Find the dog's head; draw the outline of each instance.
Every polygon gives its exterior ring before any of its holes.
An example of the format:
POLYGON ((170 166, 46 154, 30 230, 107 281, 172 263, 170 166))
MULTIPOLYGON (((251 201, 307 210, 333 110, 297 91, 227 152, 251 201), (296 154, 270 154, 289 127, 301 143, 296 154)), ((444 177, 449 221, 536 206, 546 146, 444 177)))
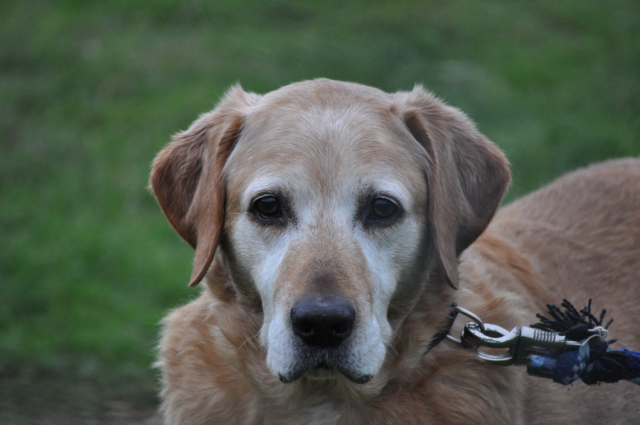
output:
POLYGON ((244 92, 239 86, 232 88, 214 110, 202 116, 186 131, 181 133, 156 157, 151 178, 153 191, 172 226, 196 250, 191 286, 205 277, 214 259, 226 269, 238 301, 257 306, 264 318, 258 339, 266 350, 266 365, 282 382, 292 382, 305 375, 311 379, 334 379, 343 375, 356 384, 366 382, 380 371, 398 323, 412 310, 428 286, 433 294, 451 291, 458 283, 457 258, 480 234, 493 216, 510 180, 506 161, 500 151, 484 138, 460 111, 447 106, 418 86, 411 92, 388 94, 366 86, 320 79, 293 84, 263 96, 244 92))

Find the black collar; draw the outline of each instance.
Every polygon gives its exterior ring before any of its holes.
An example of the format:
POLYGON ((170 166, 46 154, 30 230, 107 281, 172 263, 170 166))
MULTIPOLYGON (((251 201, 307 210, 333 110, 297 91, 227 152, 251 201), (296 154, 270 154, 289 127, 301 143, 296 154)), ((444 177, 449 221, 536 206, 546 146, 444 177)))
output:
POLYGON ((451 304, 451 309, 448 316, 444 329, 437 333, 431 340, 424 354, 425 355, 446 338, 450 331, 456 319, 458 312, 456 309, 457 306, 455 302, 451 304))

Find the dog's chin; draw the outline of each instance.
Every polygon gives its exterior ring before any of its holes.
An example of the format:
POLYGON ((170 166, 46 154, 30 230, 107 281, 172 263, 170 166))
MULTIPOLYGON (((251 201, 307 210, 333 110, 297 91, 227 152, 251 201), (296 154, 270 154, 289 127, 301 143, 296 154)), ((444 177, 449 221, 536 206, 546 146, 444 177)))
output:
POLYGON ((359 373, 349 368, 344 367, 340 365, 335 365, 331 364, 326 361, 321 361, 315 364, 304 366, 300 365, 293 371, 288 374, 279 374, 280 381, 288 384, 296 381, 304 376, 313 381, 335 380, 340 378, 340 376, 344 376, 350 381, 357 384, 364 384, 372 379, 373 375, 359 373))

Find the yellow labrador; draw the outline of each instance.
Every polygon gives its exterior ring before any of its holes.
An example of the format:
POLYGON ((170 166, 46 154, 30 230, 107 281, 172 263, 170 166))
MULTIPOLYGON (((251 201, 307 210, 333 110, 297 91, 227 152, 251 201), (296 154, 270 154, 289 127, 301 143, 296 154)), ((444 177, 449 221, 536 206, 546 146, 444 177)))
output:
MULTIPOLYGON (((640 390, 627 383, 589 388, 579 382, 573 389, 526 375, 524 368, 494 366, 481 362, 474 353, 448 341, 437 343, 447 329, 453 303, 473 311, 486 321, 508 328, 532 324, 547 302, 559 302, 565 295, 580 304, 592 297, 617 319, 612 332, 630 345, 640 342, 640 327, 632 325, 640 292, 640 161, 632 158, 581 170, 504 209, 491 221, 511 179, 507 163, 500 150, 480 134, 465 114, 448 106, 418 85, 413 91, 390 94, 362 85, 321 79, 293 84, 262 96, 233 87, 213 111, 205 114, 164 149, 154 162, 150 185, 173 228, 196 250, 191 284, 205 283, 200 297, 166 317, 159 364, 163 374, 162 409, 166 424, 508 424, 637 423, 640 390)), ((459 333, 465 321, 458 318, 451 332, 459 333)))

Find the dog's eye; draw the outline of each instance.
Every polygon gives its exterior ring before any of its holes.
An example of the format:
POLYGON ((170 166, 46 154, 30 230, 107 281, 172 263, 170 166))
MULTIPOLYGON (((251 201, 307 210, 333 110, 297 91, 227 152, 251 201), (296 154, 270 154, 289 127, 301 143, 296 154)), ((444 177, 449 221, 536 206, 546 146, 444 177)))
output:
POLYGON ((265 197, 258 199, 254 202, 254 207, 255 209, 261 217, 268 219, 276 218, 281 216, 282 212, 279 201, 276 197, 272 196, 265 196, 265 197))
POLYGON ((388 199, 384 198, 375 198, 372 204, 370 215, 369 219, 385 221, 394 218, 397 214, 400 208, 394 202, 388 199))

